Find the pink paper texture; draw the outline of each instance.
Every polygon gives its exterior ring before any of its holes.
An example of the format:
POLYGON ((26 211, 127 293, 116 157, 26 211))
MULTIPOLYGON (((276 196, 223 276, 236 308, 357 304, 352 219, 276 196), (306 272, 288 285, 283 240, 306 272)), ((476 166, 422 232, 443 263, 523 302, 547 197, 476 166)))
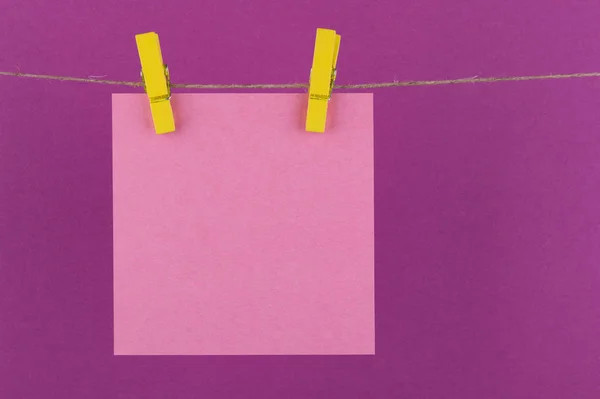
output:
POLYGON ((328 129, 323 135, 303 131, 306 94, 181 94, 172 96, 177 130, 174 134, 154 135, 145 94, 115 94, 113 100, 114 291, 114 352, 120 355, 374 354, 374 217, 373 194, 373 100, 371 94, 336 94, 330 103, 328 129))

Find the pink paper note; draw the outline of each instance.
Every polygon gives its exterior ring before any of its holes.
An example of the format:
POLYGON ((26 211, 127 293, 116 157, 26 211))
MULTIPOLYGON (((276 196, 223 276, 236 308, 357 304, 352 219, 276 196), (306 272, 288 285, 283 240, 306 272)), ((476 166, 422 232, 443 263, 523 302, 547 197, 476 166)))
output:
POLYGON ((113 96, 113 144, 115 355, 181 354, 192 355, 305 354, 374 354, 374 230, 373 183, 373 100, 371 94, 336 94, 330 103, 328 127, 324 135, 303 131, 306 94, 181 94, 172 96, 177 130, 174 134, 155 135, 145 94, 117 94, 113 96))

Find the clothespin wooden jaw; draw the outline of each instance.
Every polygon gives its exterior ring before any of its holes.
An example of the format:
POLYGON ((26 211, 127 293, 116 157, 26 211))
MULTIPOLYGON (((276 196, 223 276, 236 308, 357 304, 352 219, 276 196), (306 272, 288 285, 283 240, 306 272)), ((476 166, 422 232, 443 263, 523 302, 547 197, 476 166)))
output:
POLYGON ((337 71, 336 69, 341 37, 333 30, 317 28, 312 68, 310 76, 309 91, 309 99, 306 122, 306 131, 313 132, 324 132, 326 123, 328 103, 331 97, 335 81, 337 71))
POLYGON ((170 101, 171 96, 170 77, 167 65, 163 61, 158 35, 153 32, 136 35, 136 41, 142 69, 141 72, 142 82, 149 99, 152 117, 156 133, 161 134, 175 131, 175 126, 172 109, 170 101))

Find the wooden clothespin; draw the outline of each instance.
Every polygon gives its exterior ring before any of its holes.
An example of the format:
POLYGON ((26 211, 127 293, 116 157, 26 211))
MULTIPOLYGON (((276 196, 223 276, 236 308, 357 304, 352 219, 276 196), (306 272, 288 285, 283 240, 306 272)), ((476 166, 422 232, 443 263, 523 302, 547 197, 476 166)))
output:
POLYGON ((175 131, 175 126, 170 99, 171 95, 169 74, 167 66, 163 61, 158 35, 152 31, 148 33, 140 34, 135 36, 142 69, 142 80, 144 87, 149 99, 152 117, 156 133, 161 134, 175 131))
POLYGON ((310 76, 309 91, 309 99, 306 122, 306 131, 313 132, 324 132, 326 123, 326 119, 328 106, 328 102, 331 97, 336 75, 336 67, 339 50, 341 36, 336 34, 335 30, 323 29, 319 28, 316 33, 316 37, 312 67, 310 76))

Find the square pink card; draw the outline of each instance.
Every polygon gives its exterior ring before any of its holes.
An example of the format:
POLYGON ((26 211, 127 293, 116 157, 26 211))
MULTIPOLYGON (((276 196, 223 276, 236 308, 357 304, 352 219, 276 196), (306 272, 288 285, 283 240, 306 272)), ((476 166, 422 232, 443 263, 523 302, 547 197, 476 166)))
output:
POLYGON ((182 94, 172 97, 177 131, 167 135, 154 134, 146 94, 115 94, 113 100, 114 295, 114 353, 120 355, 374 354, 374 289, 373 94, 336 94, 330 104, 328 127, 324 134, 308 133, 303 130, 306 94, 182 94))

